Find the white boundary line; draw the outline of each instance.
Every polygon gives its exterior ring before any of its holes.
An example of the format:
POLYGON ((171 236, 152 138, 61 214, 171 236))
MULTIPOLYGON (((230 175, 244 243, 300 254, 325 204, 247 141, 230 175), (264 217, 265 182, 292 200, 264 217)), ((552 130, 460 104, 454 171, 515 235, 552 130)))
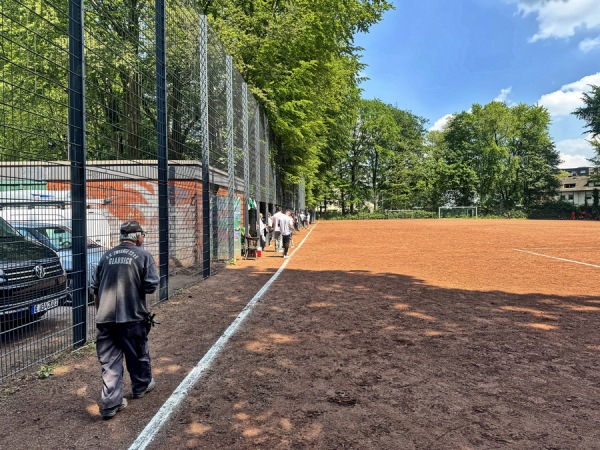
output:
POLYGON ((546 255, 539 253, 534 252, 520 249, 512 249, 515 251, 534 255, 548 258, 561 261, 573 263, 581 265, 583 265, 596 268, 600 268, 600 265, 596 265, 588 263, 573 260, 562 258, 546 255))
MULTIPOLYGON (((527 251, 536 250, 567 250, 588 251, 600 251, 600 247, 542 247, 540 248, 527 248, 526 252, 527 251)), ((526 249, 514 249, 516 250, 520 250, 524 251, 526 249)))
MULTIPOLYGON (((279 269, 255 295, 248 303, 236 318, 180 384, 162 406, 129 448, 129 450, 138 450, 145 449, 153 440, 158 432, 166 423, 170 417, 180 405, 192 387, 199 381, 203 374, 209 367, 251 311, 255 304, 259 301, 269 288, 282 272, 295 252, 294 250, 283 263, 279 269)), ((315 224, 295 250, 297 251, 308 237, 317 224, 315 224)))

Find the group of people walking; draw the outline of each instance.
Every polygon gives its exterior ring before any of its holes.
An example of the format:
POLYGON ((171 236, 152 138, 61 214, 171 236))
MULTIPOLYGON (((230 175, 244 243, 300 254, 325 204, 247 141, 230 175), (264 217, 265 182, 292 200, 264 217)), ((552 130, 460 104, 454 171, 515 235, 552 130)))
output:
POLYGON ((293 212, 288 209, 283 212, 281 207, 277 207, 275 215, 268 214, 266 221, 261 212, 258 226, 262 249, 263 248, 270 246, 273 239, 275 246, 275 251, 283 253, 283 258, 287 258, 290 246, 294 247, 293 235, 294 231, 299 231, 299 227, 308 228, 310 221, 310 212, 293 212))

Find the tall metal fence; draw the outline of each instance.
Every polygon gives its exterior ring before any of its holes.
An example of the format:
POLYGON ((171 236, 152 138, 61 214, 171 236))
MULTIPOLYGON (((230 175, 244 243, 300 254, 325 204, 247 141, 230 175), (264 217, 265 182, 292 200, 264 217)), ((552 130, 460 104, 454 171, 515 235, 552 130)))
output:
POLYGON ((149 300, 151 304, 168 299, 170 293, 207 277, 241 254, 242 227, 248 230, 250 220, 284 202, 272 160, 273 140, 265 114, 193 1, 70 0, 66 3, 41 0, 2 0, 0 12, 0 381, 67 349, 94 339, 94 312, 89 287, 92 274, 105 249, 118 243, 120 223, 137 219, 147 232, 146 245, 158 264, 161 278, 159 291, 149 300))

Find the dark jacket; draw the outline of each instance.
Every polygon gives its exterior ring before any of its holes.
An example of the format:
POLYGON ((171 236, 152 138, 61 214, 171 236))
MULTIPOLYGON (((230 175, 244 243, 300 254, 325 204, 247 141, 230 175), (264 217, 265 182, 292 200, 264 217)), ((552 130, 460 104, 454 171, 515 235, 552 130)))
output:
POLYGON ((119 245, 106 252, 100 261, 92 281, 92 287, 99 300, 99 305, 96 317, 96 323, 120 323, 142 321, 147 317, 148 311, 146 303, 146 295, 155 292, 159 283, 159 277, 154 260, 150 253, 132 243, 125 241, 119 245))

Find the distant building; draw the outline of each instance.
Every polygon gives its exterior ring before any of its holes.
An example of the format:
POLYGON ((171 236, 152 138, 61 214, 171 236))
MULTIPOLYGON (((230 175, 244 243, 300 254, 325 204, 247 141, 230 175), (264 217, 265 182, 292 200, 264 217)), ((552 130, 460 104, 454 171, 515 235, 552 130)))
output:
POLYGON ((589 179, 595 174, 595 168, 591 167, 579 167, 562 169, 570 175, 560 179, 559 198, 572 203, 576 206, 593 205, 593 193, 594 189, 600 189, 599 184, 589 179))
POLYGON ((579 176, 584 176, 589 177, 595 173, 595 168, 593 167, 578 167, 576 168, 569 168, 561 169, 561 170, 570 174, 570 176, 576 177, 579 176))

